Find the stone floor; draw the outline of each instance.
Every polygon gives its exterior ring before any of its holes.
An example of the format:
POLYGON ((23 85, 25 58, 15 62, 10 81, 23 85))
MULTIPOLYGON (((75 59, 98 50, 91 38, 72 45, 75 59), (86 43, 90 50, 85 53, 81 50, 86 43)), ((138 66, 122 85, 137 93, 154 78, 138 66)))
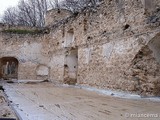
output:
POLYGON ((125 99, 109 96, 101 95, 95 92, 93 92, 82 89, 70 87, 57 87, 50 83, 29 84, 17 83, 10 84, 4 84, 5 91, 12 105, 19 115, 20 119, 25 120, 160 120, 160 102, 155 102, 147 100, 139 100, 125 99))

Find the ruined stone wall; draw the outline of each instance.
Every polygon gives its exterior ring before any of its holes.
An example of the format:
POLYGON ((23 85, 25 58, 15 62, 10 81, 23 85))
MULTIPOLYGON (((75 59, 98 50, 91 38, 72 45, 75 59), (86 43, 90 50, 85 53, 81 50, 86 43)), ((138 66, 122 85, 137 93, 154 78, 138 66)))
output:
POLYGON ((48 20, 47 25, 50 31, 49 34, 31 35, 22 35, 1 33, 0 38, 0 46, 1 50, 0 57, 9 56, 13 56, 19 60, 19 79, 49 79, 53 82, 58 83, 64 83, 65 73, 66 61, 69 55, 71 55, 71 51, 78 50, 77 56, 70 56, 69 59, 78 57, 78 66, 72 66, 77 69, 77 84, 107 89, 116 89, 134 92, 144 95, 159 95, 160 84, 159 79, 160 74, 159 67, 159 55, 157 55, 160 47, 157 42, 149 42, 155 40, 155 36, 159 35, 160 30, 158 25, 160 22, 156 20, 156 26, 152 19, 151 14, 146 14, 145 8, 142 0, 105 0, 95 9, 87 9, 76 16, 69 16, 69 14, 59 15, 59 13, 54 12, 50 12, 46 19, 48 20), (57 20, 61 20, 64 22, 57 22, 57 20), (55 14, 57 19, 54 19, 55 14))
POLYGON ((48 73, 47 75, 39 74, 36 72, 40 71, 38 66, 40 65, 44 65, 47 66, 46 64, 48 60, 48 52, 46 56, 45 49, 43 49, 44 45, 43 42, 44 36, 42 35, 37 35, 23 34, 19 34, 7 33, 1 32, 0 39, 0 50, 1 48, 0 54, 0 58, 7 57, 12 57, 16 58, 19 62, 18 69, 18 79, 30 79, 32 80, 48 78, 48 73))
MULTIPOLYGON (((136 1, 122 0, 115 0, 109 1, 107 0, 99 6, 96 10, 90 12, 86 10, 84 13, 78 15, 74 20, 70 19, 70 21, 65 24, 51 30, 51 34, 55 36, 51 41, 55 42, 54 43, 52 48, 52 52, 62 51, 61 52, 65 50, 68 51, 70 50, 65 48, 78 48, 78 64, 77 83, 80 84, 87 85, 99 88, 103 88, 118 89, 128 91, 136 92, 140 94, 150 95, 154 95, 155 85, 155 76, 148 71, 152 71, 157 75, 156 79, 159 78, 159 72, 156 68, 159 68, 159 64, 148 52, 148 58, 144 57, 140 60, 146 63, 143 65, 153 66, 151 65, 157 66, 151 70, 147 69, 149 75, 144 79, 145 80, 140 79, 141 75, 146 70, 143 70, 137 75, 140 80, 136 80, 132 68, 134 68, 133 62, 135 59, 135 57, 143 47, 147 45, 148 43, 159 31, 157 27, 150 27, 146 21, 148 16, 145 13, 144 7, 141 0, 136 1), (65 40, 67 35, 70 30, 73 30, 74 37, 74 41, 67 45, 65 40)), ((57 74, 55 78, 58 78, 60 72, 57 69, 57 72, 50 75, 53 76, 57 74)), ((57 67, 60 71, 61 67, 57 67)), ((63 66, 63 61, 60 65, 63 66)), ((60 56, 59 59, 63 60, 60 56)), ((54 53, 53 56, 57 56, 54 53)))

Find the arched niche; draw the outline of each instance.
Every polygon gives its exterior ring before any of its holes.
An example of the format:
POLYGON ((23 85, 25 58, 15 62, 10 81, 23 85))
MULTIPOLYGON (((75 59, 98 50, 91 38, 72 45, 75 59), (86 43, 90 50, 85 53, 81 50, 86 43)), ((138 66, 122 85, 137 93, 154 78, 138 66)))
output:
POLYGON ((17 59, 13 57, 4 57, 0 58, 0 78, 5 80, 12 79, 18 79, 18 65, 19 63, 17 59))

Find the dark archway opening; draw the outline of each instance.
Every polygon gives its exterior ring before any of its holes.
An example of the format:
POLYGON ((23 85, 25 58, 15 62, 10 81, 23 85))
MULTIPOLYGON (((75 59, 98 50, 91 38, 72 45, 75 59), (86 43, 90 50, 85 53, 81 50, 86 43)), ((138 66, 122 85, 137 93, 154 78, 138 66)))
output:
POLYGON ((5 80, 14 79, 18 79, 18 60, 16 58, 12 57, 2 57, 4 58, 0 58, 0 78, 5 80))

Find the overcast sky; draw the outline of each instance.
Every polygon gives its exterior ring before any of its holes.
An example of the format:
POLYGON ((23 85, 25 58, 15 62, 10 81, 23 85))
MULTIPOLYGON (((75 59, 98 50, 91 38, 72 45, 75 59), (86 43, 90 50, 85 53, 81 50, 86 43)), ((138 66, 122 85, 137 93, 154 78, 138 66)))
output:
POLYGON ((19 0, 0 0, 0 15, 1 17, 5 9, 6 10, 8 7, 15 6, 17 5, 19 0))

